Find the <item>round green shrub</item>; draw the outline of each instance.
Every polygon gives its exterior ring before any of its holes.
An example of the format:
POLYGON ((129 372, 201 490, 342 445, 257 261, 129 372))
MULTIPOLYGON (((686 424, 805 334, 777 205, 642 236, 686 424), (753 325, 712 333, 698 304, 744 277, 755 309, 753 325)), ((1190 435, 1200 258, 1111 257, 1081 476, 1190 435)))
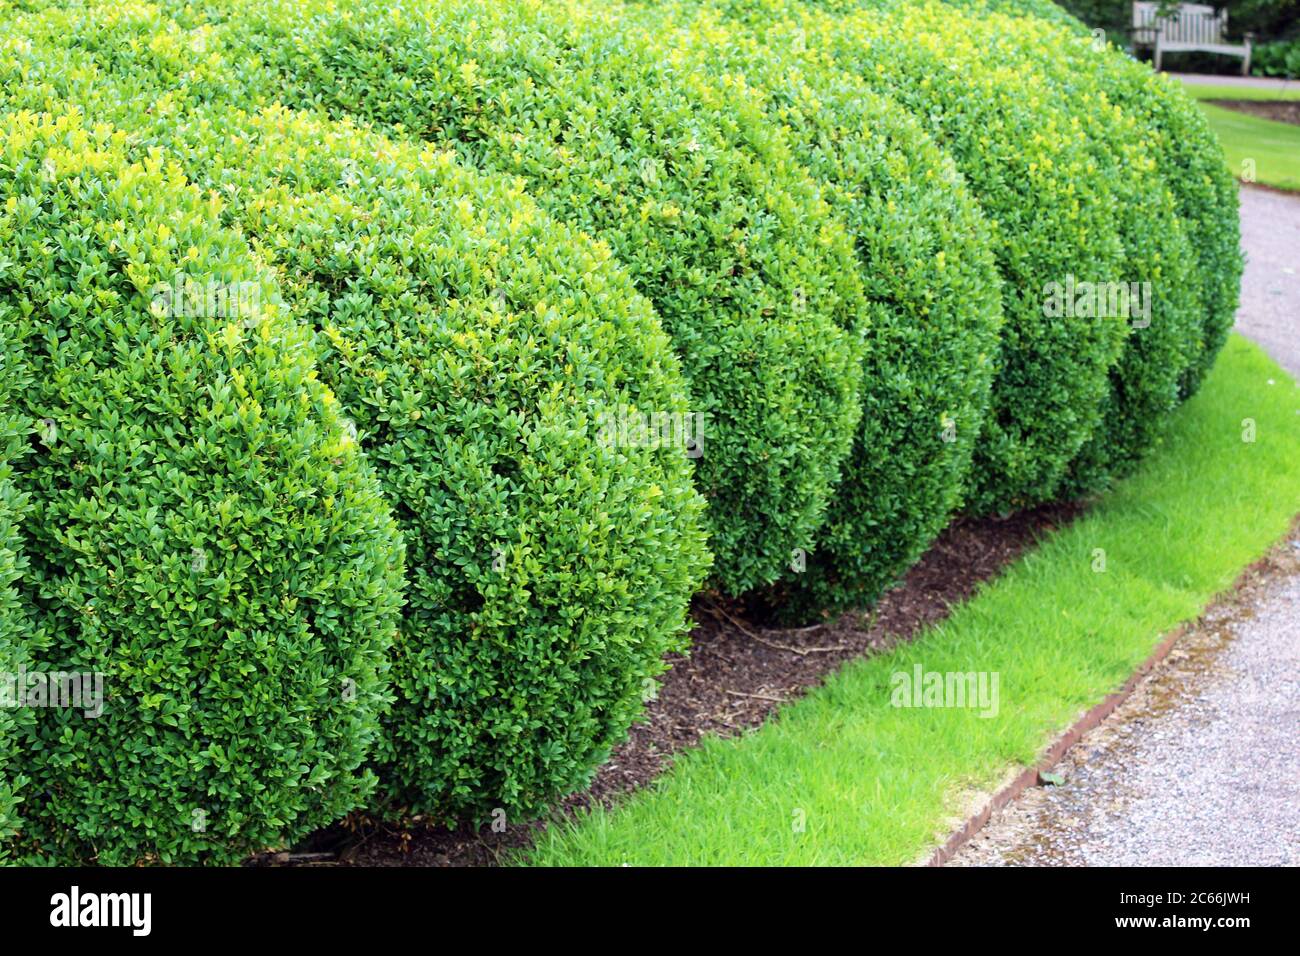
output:
POLYGON ((1080 38, 1064 48, 1072 53, 1071 62, 1082 63, 1089 54, 1103 61, 1113 100, 1139 120, 1159 156, 1165 183, 1174 196, 1197 257, 1202 315, 1199 351, 1181 378, 1181 397, 1194 395, 1222 348, 1235 321, 1244 261, 1241 249, 1238 186, 1218 140, 1197 103, 1181 89, 1179 80, 1155 73, 1111 48, 1099 54, 1080 38))
POLYGON ((1241 249, 1238 187, 1216 137, 1196 103, 1176 85, 1177 81, 1138 72, 1140 67, 1116 56, 1111 63, 1127 82, 1117 100, 1147 121, 1166 158, 1164 166, 1172 172, 1166 180, 1177 198, 1197 253, 1203 312, 1199 353, 1183 376, 1181 392, 1184 399, 1196 393, 1226 341, 1236 317, 1244 259, 1241 249))
POLYGON ((221 21, 204 24, 178 4, 169 6, 208 36, 228 64, 248 77, 244 96, 360 117, 400 134, 454 147, 473 166, 523 178, 531 195, 553 216, 607 243, 657 310, 687 371, 693 411, 706 423, 702 455, 696 462, 697 482, 707 499, 717 587, 737 594, 774 580, 815 537, 859 420, 863 305, 851 241, 754 97, 687 66, 681 53, 595 9, 564 2, 499 3, 476 0, 401 6, 366 0, 341 8, 325 0, 244 0, 211 13, 221 21))
MULTIPOLYGON (((407 539, 408 596, 391 673, 397 696, 378 756, 384 803, 447 819, 486 816, 499 807, 513 820, 542 811, 555 796, 580 786, 640 711, 668 651, 683 649, 686 605, 708 569, 701 498, 694 490, 688 449, 636 428, 637 415, 684 426, 691 409, 679 363, 652 309, 604 246, 551 219, 524 195, 520 180, 470 173, 446 153, 278 108, 251 113, 212 104, 207 76, 161 75, 154 65, 118 63, 113 75, 98 71, 84 48, 115 49, 105 32, 123 24, 107 15, 88 23, 72 56, 56 39, 28 51, 18 66, 41 96, 46 83, 96 114, 128 119, 139 142, 163 147, 203 186, 229 199, 225 214, 279 273, 282 295, 319 330, 322 374, 349 412, 407 539)), ((208 64, 214 77, 227 76, 218 58, 208 64)))
POLYGON ((688 450, 670 436, 641 430, 646 415, 684 435, 691 410, 679 364, 652 308, 602 246, 553 221, 524 196, 520 181, 469 173, 448 153, 391 143, 346 124, 327 124, 277 109, 244 118, 211 110, 187 124, 185 159, 217 189, 244 197, 231 210, 267 260, 277 265, 284 294, 325 336, 324 375, 351 413, 406 533, 410 574, 402 633, 392 661, 397 697, 378 755, 384 791, 396 805, 443 819, 483 819, 499 808, 511 821, 544 812, 558 796, 582 786, 643 708, 668 651, 684 650, 686 605, 707 571, 703 501, 694 490, 688 450), (234 129, 240 146, 230 162, 223 138, 234 129))
POLYGON ((988 227, 955 167, 908 112, 835 64, 823 51, 800 47, 793 36, 774 36, 766 47, 705 3, 655 4, 651 7, 604 5, 612 15, 694 57, 696 69, 718 73, 726 82, 757 86, 770 121, 783 127, 796 157, 814 175, 832 208, 843 219, 856 246, 861 277, 870 309, 863 380, 863 414, 851 453, 824 526, 810 552, 763 599, 784 620, 807 619, 874 600, 932 542, 958 504, 988 401, 1001 321, 1001 296, 988 227))
POLYGON ((728 12, 754 29, 760 40, 776 47, 783 39, 829 53, 841 67, 893 96, 916 115, 955 161, 993 228, 995 253, 1002 278, 1004 321, 1000 367, 994 380, 991 407, 973 457, 967 508, 976 512, 1003 511, 1051 499, 1059 489, 1074 458, 1098 425, 1109 388, 1108 372, 1122 350, 1128 329, 1124 320, 1089 317, 1062 320, 1044 314, 1044 288, 1071 276, 1108 278, 1122 273, 1123 247, 1113 223, 1114 188, 1092 156, 1079 120, 1044 79, 1013 64, 997 63, 969 36, 969 25, 954 8, 923 4, 832 15, 783 0, 735 0, 728 12))
POLYGON ((133 160, 125 134, 101 123, 87 127, 76 113, 16 113, 0 121, 0 328, 28 374, 10 409, 32 435, 11 479, 30 502, 21 527, 28 565, 15 585, 35 627, 30 667, 85 676, 79 706, 40 707, 21 745, 30 776, 21 841, 35 859, 127 865, 143 861, 233 863, 252 850, 285 844, 365 803, 375 781, 363 768, 388 698, 384 671, 401 598, 401 539, 334 397, 317 379, 310 334, 277 307, 274 284, 238 236, 220 227, 220 197, 202 193, 156 150, 133 160))
POLYGON ((1178 171, 1161 168, 1164 155, 1145 124, 1111 99, 1116 84, 1107 76, 1106 57, 1079 57, 1077 47, 1091 42, 1040 19, 1015 20, 1002 14, 964 18, 968 29, 994 60, 1027 66, 1072 104, 1094 160, 1112 184, 1115 196, 1114 225, 1124 246, 1124 262, 1109 291, 1122 307, 1124 290, 1128 290, 1130 332, 1118 364, 1113 368, 1101 423, 1075 459, 1061 495, 1076 496, 1102 488, 1114 477, 1127 473, 1161 436, 1169 413, 1179 401, 1181 383, 1200 356, 1203 314, 1197 257, 1169 181, 1178 171))

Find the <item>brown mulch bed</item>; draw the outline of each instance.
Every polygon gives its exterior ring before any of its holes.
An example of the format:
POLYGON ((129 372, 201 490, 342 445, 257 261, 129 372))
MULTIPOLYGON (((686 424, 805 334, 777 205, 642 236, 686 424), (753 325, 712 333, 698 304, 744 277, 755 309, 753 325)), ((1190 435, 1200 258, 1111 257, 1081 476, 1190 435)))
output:
MULTIPOLYGON (((789 630, 748 622, 741 607, 706 594, 697 598, 693 608, 695 625, 690 656, 674 655, 657 698, 648 705, 645 722, 632 727, 629 737, 596 774, 590 789, 566 799, 556 812, 569 813, 591 804, 607 804, 645 785, 668 768, 674 754, 699 742, 707 734, 732 736, 759 725, 781 704, 797 698, 847 661, 879 652, 937 622, 1036 542, 1039 537, 1071 521, 1084 509, 1078 503, 1044 507, 1003 518, 961 519, 950 526, 896 588, 887 593, 870 612, 849 613, 822 626, 789 630)), ((502 832, 445 829, 431 826, 395 829, 357 816, 312 838, 295 853, 270 855, 255 862, 266 864, 394 866, 470 866, 495 864, 503 852, 527 846, 545 822, 509 826, 502 832)))
POLYGON ((1213 99, 1205 101, 1226 108, 1245 113, 1261 118, 1300 126, 1300 101, 1244 100, 1227 100, 1213 99))

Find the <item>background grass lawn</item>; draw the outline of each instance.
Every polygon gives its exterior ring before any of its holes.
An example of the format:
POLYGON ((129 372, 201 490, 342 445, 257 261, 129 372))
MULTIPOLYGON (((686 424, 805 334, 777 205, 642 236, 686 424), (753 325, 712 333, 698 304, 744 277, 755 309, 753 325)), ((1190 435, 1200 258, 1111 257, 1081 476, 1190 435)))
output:
POLYGON ((1209 103, 1202 102, 1201 106, 1223 145, 1229 166, 1235 176, 1241 178, 1245 159, 1254 159, 1256 182, 1282 189, 1300 191, 1300 126, 1258 118, 1209 103))
MULTIPOLYGON (((1229 166, 1235 176, 1242 177, 1245 159, 1254 159, 1256 181, 1280 189, 1300 191, 1300 126, 1260 118, 1202 101, 1201 106, 1224 148, 1229 166)), ((1184 84, 1184 89, 1197 100, 1248 100, 1257 101, 1300 100, 1300 83, 1293 89, 1280 90, 1243 87, 1184 84)))
POLYGON ((1184 89, 1197 100, 1246 100, 1259 101, 1300 100, 1300 81, 1296 81, 1286 89, 1249 87, 1228 85, 1208 85, 1184 83, 1184 89))
POLYGON ((613 811, 598 811, 550 828, 522 861, 537 864, 672 865, 904 864, 914 861, 944 835, 962 789, 995 787, 1012 764, 1028 764, 1074 717, 1120 685, 1172 627, 1195 616, 1285 533, 1300 507, 1300 393, 1293 382, 1255 346, 1234 335, 1203 390, 1174 416, 1164 443, 1134 477, 1122 483, 1076 523, 1053 535, 939 626, 894 652, 850 665, 761 728, 735 740, 712 738, 680 758, 672 772, 613 811), (918 665, 929 671, 986 671, 1000 674, 999 714, 985 719, 970 709, 902 709, 891 706, 891 675, 918 665))

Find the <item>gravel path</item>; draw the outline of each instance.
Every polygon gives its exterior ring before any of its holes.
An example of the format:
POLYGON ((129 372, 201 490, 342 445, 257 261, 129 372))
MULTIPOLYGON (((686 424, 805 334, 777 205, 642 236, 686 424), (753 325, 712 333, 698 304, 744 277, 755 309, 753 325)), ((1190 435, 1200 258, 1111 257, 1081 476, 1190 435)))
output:
POLYGON ((1300 608, 1300 538, 1298 534, 1249 575, 1244 587, 1206 614, 1200 625, 1177 644, 1164 664, 1107 720, 1072 749, 1056 770, 1064 779, 1062 785, 1030 789, 980 832, 949 865, 1089 865, 1093 866, 1300 865, 1300 608))
POLYGON ((1300 376, 1300 197, 1244 185, 1241 189, 1242 240, 1247 258, 1236 328, 1266 349, 1274 359, 1294 375, 1300 376))

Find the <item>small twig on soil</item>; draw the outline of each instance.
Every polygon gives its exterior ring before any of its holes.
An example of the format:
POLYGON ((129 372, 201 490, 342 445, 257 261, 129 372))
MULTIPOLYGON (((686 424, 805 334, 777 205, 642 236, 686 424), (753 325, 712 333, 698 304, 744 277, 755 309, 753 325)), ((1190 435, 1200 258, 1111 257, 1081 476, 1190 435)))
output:
POLYGON ((823 628, 827 625, 823 622, 818 623, 797 628, 784 628, 779 630, 779 633, 785 634, 798 635, 810 633, 823 628))
POLYGON ((500 865, 501 861, 501 852, 499 847, 492 844, 485 840, 481 834, 476 834, 476 839, 479 845, 491 858, 494 865, 500 865))
POLYGON ((337 859, 337 854, 329 852, 295 853, 282 852, 275 854, 272 858, 274 862, 278 864, 311 862, 318 861, 333 861, 337 859))
POLYGON ((727 689, 725 692, 732 695, 770 701, 778 703, 785 703, 787 698, 758 694, 751 694, 727 689))
POLYGON ((768 640, 756 634, 723 608, 717 605, 710 605, 710 609, 721 615, 747 637, 763 645, 802 656, 812 653, 829 652, 844 649, 840 646, 803 648, 791 646, 768 640))

